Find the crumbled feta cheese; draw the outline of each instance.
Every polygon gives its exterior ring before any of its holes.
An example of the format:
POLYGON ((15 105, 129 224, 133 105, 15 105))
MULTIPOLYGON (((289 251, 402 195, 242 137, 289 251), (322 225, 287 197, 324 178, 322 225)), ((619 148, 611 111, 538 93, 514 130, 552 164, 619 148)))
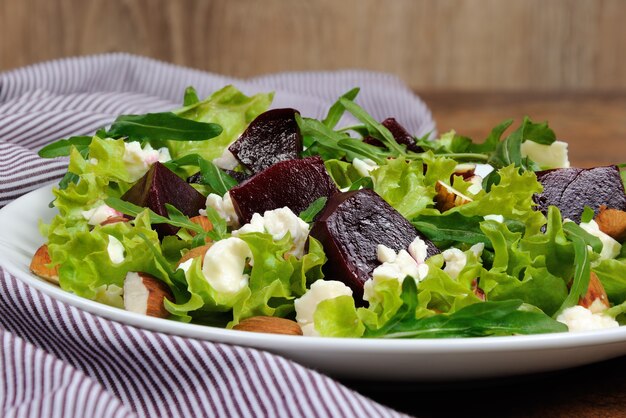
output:
POLYGON ((574 332, 594 330, 617 327, 620 325, 612 317, 599 313, 594 313, 590 310, 581 306, 574 306, 564 310, 557 318, 558 321, 567 325, 570 332, 574 332))
POLYGON ((467 189, 468 192, 473 195, 477 195, 482 189, 483 191, 482 184, 482 178, 478 176, 474 176, 469 180, 472 184, 467 189))
MULTIPOLYGON (((397 254, 391 249, 383 245, 379 244, 377 248, 377 257, 382 264, 374 269, 372 279, 368 279, 364 284, 364 294, 363 299, 369 301, 375 297, 374 287, 377 282, 392 279, 398 280, 401 284, 408 275, 417 281, 423 280, 428 274, 429 268, 427 264, 418 261, 410 254, 405 250, 400 250, 397 254)), ((421 245, 416 239, 409 248, 411 250, 419 255, 421 252, 421 245)))
POLYGON ((124 142, 125 149, 123 157, 123 161, 129 174, 131 181, 135 181, 142 177, 155 162, 166 162, 172 159, 168 149, 164 147, 157 150, 155 150, 147 143, 142 150, 140 142, 124 142))
POLYGON ((320 336, 314 327, 314 314, 319 303, 325 300, 332 299, 341 296, 352 296, 352 290, 343 283, 338 281, 316 280, 303 296, 294 300, 294 305, 296 312, 296 320, 300 326, 305 336, 320 336))
POLYGON ((485 244, 483 243, 478 243, 469 248, 471 249, 470 250, 477 258, 481 256, 484 250, 485 246, 485 244))
POLYGON ((257 232, 266 232, 272 235, 274 240, 280 240, 289 232, 293 242, 293 246, 289 253, 299 258, 304 255, 304 249, 309 233, 309 225, 297 216, 288 207, 285 207, 265 212, 263 216, 255 213, 249 223, 244 225, 232 234, 236 236, 246 233, 257 232))
POLYGON ((110 259, 113 264, 121 264, 124 260, 125 256, 124 255, 125 249, 123 245, 115 236, 109 235, 109 238, 107 247, 107 251, 110 259))
POLYGON ((494 170, 494 167, 488 164, 476 164, 475 171, 474 170, 475 175, 484 178, 490 173, 494 170))
POLYGON ((597 314, 602 312, 608 309, 608 307, 606 303, 602 298, 598 297, 592 303, 588 308, 592 313, 597 314))
MULTIPOLYGON (((212 193, 207 196, 206 203, 206 207, 210 207, 216 210, 216 211, 221 218, 225 220, 228 225, 232 227, 238 227, 239 225, 238 217, 234 208, 234 206, 229 193, 227 193, 222 197, 217 194, 212 193)), ((199 212, 202 216, 206 216, 206 210, 201 209, 199 212)))
POLYGON ((499 223, 503 223, 504 222, 504 218, 502 215, 492 214, 488 214, 490 215, 485 215, 484 218, 486 220, 491 220, 495 221, 499 223))
POLYGON ((419 264, 424 263, 427 256, 427 252, 428 248, 424 240, 418 237, 416 237, 411 243, 408 248, 408 252, 419 264))
POLYGON ((231 237, 216 242, 208 249, 204 257, 203 262, 202 271, 207 281, 211 286, 215 290, 223 293, 234 294, 240 291, 247 286, 249 277, 244 272, 247 260, 252 258, 252 253, 247 243, 239 238, 231 237))
POLYGON ((187 273, 189 270, 194 260, 193 259, 189 259, 184 262, 180 264, 179 264, 177 269, 183 270, 184 273, 187 273))
POLYGON ((213 164, 222 169, 231 170, 235 169, 239 165, 239 161, 235 157, 229 150, 227 146, 220 157, 213 159, 213 164))
POLYGON ((467 257, 464 252, 459 249, 455 248, 450 248, 442 252, 445 263, 443 271, 448 274, 451 278, 456 279, 465 266, 467 261, 467 257))
POLYGON ((103 204, 96 207, 86 211, 82 211, 81 213, 84 219, 86 219, 90 225, 98 225, 108 219, 112 217, 123 216, 122 212, 119 212, 105 204, 103 204))
POLYGON ((608 235, 601 231, 597 223, 592 219, 589 223, 581 222, 580 227, 590 234, 595 236, 600 239, 603 245, 600 257, 604 259, 611 259, 616 257, 620 254, 621 248, 621 244, 617 241, 608 235))
POLYGON ((541 144, 531 141, 524 141, 521 145, 521 151, 522 157, 528 157, 539 165, 542 169, 565 168, 570 167, 570 163, 568 159, 568 143, 561 141, 556 141, 549 145, 541 144))
POLYGON ((366 177, 370 176, 370 172, 380 167, 372 160, 367 158, 364 159, 354 158, 352 163, 355 169, 362 177, 366 177))

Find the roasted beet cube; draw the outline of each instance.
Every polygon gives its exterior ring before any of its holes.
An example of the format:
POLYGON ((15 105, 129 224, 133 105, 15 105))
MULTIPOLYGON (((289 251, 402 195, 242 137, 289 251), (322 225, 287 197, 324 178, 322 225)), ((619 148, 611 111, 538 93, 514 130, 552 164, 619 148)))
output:
POLYGON ((241 184, 232 188, 229 192, 241 224, 249 222, 255 212, 262 214, 266 211, 284 207, 289 207, 296 215, 308 208, 310 204, 320 197, 329 197, 339 191, 330 177, 321 158, 316 156, 307 158, 284 161, 277 163, 241 184))
MULTIPOLYGON (((191 217, 198 215, 199 210, 205 208, 206 198, 161 163, 156 162, 142 178, 123 195, 121 199, 142 207, 147 207, 159 215, 167 216, 166 203, 173 205, 184 214, 191 217)), ((160 237, 175 234, 179 228, 165 224, 159 224, 154 227, 160 237)))
POLYGON ((253 120, 248 127, 242 134, 229 148, 238 161, 255 174, 278 162, 298 158, 303 149, 301 134, 295 118, 297 111, 293 109, 287 108, 285 109, 274 109, 263 113, 253 120))
POLYGON ((538 205, 537 209, 546 214, 550 205, 558 206, 564 218, 568 218, 579 223, 585 206, 589 206, 597 215, 601 205, 605 205, 609 208, 626 210, 626 196, 623 183, 617 166, 598 167, 586 169, 572 168, 563 168, 536 172, 537 178, 544 188, 543 192, 535 196, 534 200, 538 205))
POLYGON ((418 146, 414 138, 402 125, 397 122, 395 118, 386 118, 382 123, 392 134, 395 140, 400 144, 406 145, 408 150, 415 152, 423 152, 422 148, 418 146))
POLYGON ((402 249, 407 250, 411 242, 418 236, 427 243, 429 257, 440 252, 435 245, 417 231, 411 223, 373 191, 367 188, 356 191, 335 194, 329 201, 325 209, 312 228, 310 235, 322 242, 328 259, 324 267, 327 278, 342 281, 353 290, 355 299, 361 302, 363 294, 363 284, 372 277, 373 270, 380 265, 377 256, 377 246, 381 244, 398 251, 402 249))

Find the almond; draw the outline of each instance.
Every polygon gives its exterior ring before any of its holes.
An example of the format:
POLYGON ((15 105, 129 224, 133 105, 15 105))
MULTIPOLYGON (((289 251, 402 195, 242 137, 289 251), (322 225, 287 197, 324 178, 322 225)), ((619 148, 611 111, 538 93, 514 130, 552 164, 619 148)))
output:
POLYGON ((474 279, 471 284, 472 290, 476 297, 477 297, 481 300, 484 301, 486 300, 486 296, 483 290, 479 287, 478 280, 479 279, 474 279))
POLYGON ((57 285, 59 284, 59 266, 57 265, 50 267, 51 260, 46 243, 38 248, 31 261, 30 266, 31 272, 47 281, 57 285))
POLYGON ((177 268, 181 264, 189 260, 197 257, 204 256, 204 255, 211 246, 211 244, 207 244, 202 246, 196 247, 191 249, 183 255, 177 264, 177 268))
POLYGON ((303 335, 302 331, 299 325, 294 321, 282 318, 263 316, 254 316, 246 319, 240 322, 232 328, 237 330, 253 332, 291 335, 303 335))
POLYGON ((452 187, 440 181, 438 181, 435 186, 436 193, 435 200, 436 206, 442 213, 454 207, 463 205, 464 204, 472 202, 472 199, 464 195, 452 187))
POLYGON ((164 306, 164 299, 174 301, 173 295, 167 285, 158 279, 146 273, 140 272, 128 272, 124 281, 124 308, 129 311, 155 317, 164 318, 168 317, 169 313, 164 306))
POLYGON ((626 212, 621 210, 607 208, 606 206, 602 205, 598 214, 595 218, 595 220, 598 225, 600 230, 620 242, 623 242, 626 238, 626 212))
POLYGON ((466 163, 462 164, 458 164, 455 168, 453 174, 454 175, 450 177, 452 182, 452 177, 456 175, 457 176, 462 176, 464 180, 467 180, 474 176, 475 172, 476 165, 474 164, 469 163, 466 163))
MULTIPOLYGON (((190 221, 201 226, 204 231, 207 232, 212 230, 212 225, 211 223, 206 216, 202 216, 198 215, 191 218, 190 217, 190 221)), ((190 231, 191 236, 193 236, 197 235, 195 231, 190 231)))
POLYGON ((113 216, 115 217, 110 217, 99 224, 102 226, 112 224, 120 222, 129 222, 129 219, 122 216, 113 216))
POLYGON ((611 307, 610 306, 606 292, 602 284, 597 275, 593 272, 591 272, 589 284, 587 292, 584 296, 579 299, 579 305, 587 308, 591 308, 595 304, 601 303, 603 305, 607 308, 611 307))

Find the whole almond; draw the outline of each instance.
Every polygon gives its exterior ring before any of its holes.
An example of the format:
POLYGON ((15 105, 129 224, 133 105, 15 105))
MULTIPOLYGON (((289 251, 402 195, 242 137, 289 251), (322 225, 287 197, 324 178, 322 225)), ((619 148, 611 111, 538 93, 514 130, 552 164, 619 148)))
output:
POLYGON ((623 242, 626 238, 626 212, 621 210, 607 208, 606 206, 602 205, 598 214, 594 219, 598 225, 599 229, 619 242, 623 242))
POLYGON ((59 266, 57 265, 50 267, 51 259, 49 253, 47 243, 38 248, 33 257, 30 264, 30 268, 31 272, 47 281, 57 285, 59 284, 59 266))
POLYGON ((463 205, 472 202, 472 199, 464 195, 456 190, 452 187, 440 181, 438 181, 435 185, 436 194, 435 199, 436 206, 442 213, 454 207, 463 205))
MULTIPOLYGON (((206 216, 202 216, 198 215, 191 218, 190 217, 190 221, 201 226, 204 231, 207 232, 212 230, 212 224, 208 219, 206 216)), ((194 236, 196 235, 196 231, 190 231, 190 235, 194 236)))
POLYGON ((598 300, 604 305, 608 308, 610 307, 607 294, 602 284, 597 275, 593 272, 591 272, 590 279, 587 291, 585 295, 579 299, 579 305, 584 307, 589 308, 598 300))
POLYGON ((196 247, 191 249, 183 255, 177 264, 177 268, 181 264, 189 260, 198 257, 203 256, 206 252, 211 246, 211 244, 207 244, 202 246, 196 247))
POLYGON ((168 317, 169 313, 164 306, 164 300, 167 299, 173 301, 174 298, 168 286, 160 280, 146 273, 140 272, 129 272, 125 278, 124 287, 124 306, 126 310, 155 317, 164 318, 168 317))
POLYGON ((303 335, 300 326, 294 321, 282 318, 263 316, 256 316, 245 319, 233 327, 233 329, 244 331, 275 334, 294 335, 303 335))

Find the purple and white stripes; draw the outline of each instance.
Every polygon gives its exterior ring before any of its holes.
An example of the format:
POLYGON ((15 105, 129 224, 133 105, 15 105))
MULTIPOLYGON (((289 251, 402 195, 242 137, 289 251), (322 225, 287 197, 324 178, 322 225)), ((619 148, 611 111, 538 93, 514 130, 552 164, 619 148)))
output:
MULTIPOLYGON (((252 349, 179 337, 143 330, 106 320, 57 301, 29 287, 9 274, 0 265, 0 417, 135 417, 258 416, 278 417, 395 416, 400 415, 360 395, 329 378, 278 356, 252 349)), ((193 84, 201 95, 206 95, 228 83, 234 84, 248 94, 276 89, 275 107, 288 106, 299 108, 303 114, 320 117, 340 94, 355 86, 362 86, 359 102, 378 119, 394 115, 413 132, 421 136, 435 129, 429 111, 398 79, 390 75, 359 71, 277 74, 242 81, 123 54, 114 54, 54 61, 0 74, 0 207, 44 183, 59 179, 66 170, 67 160, 41 160, 35 150, 54 140, 72 135, 88 134, 112 121, 118 114, 160 111, 176 107, 186 86, 193 84)))

